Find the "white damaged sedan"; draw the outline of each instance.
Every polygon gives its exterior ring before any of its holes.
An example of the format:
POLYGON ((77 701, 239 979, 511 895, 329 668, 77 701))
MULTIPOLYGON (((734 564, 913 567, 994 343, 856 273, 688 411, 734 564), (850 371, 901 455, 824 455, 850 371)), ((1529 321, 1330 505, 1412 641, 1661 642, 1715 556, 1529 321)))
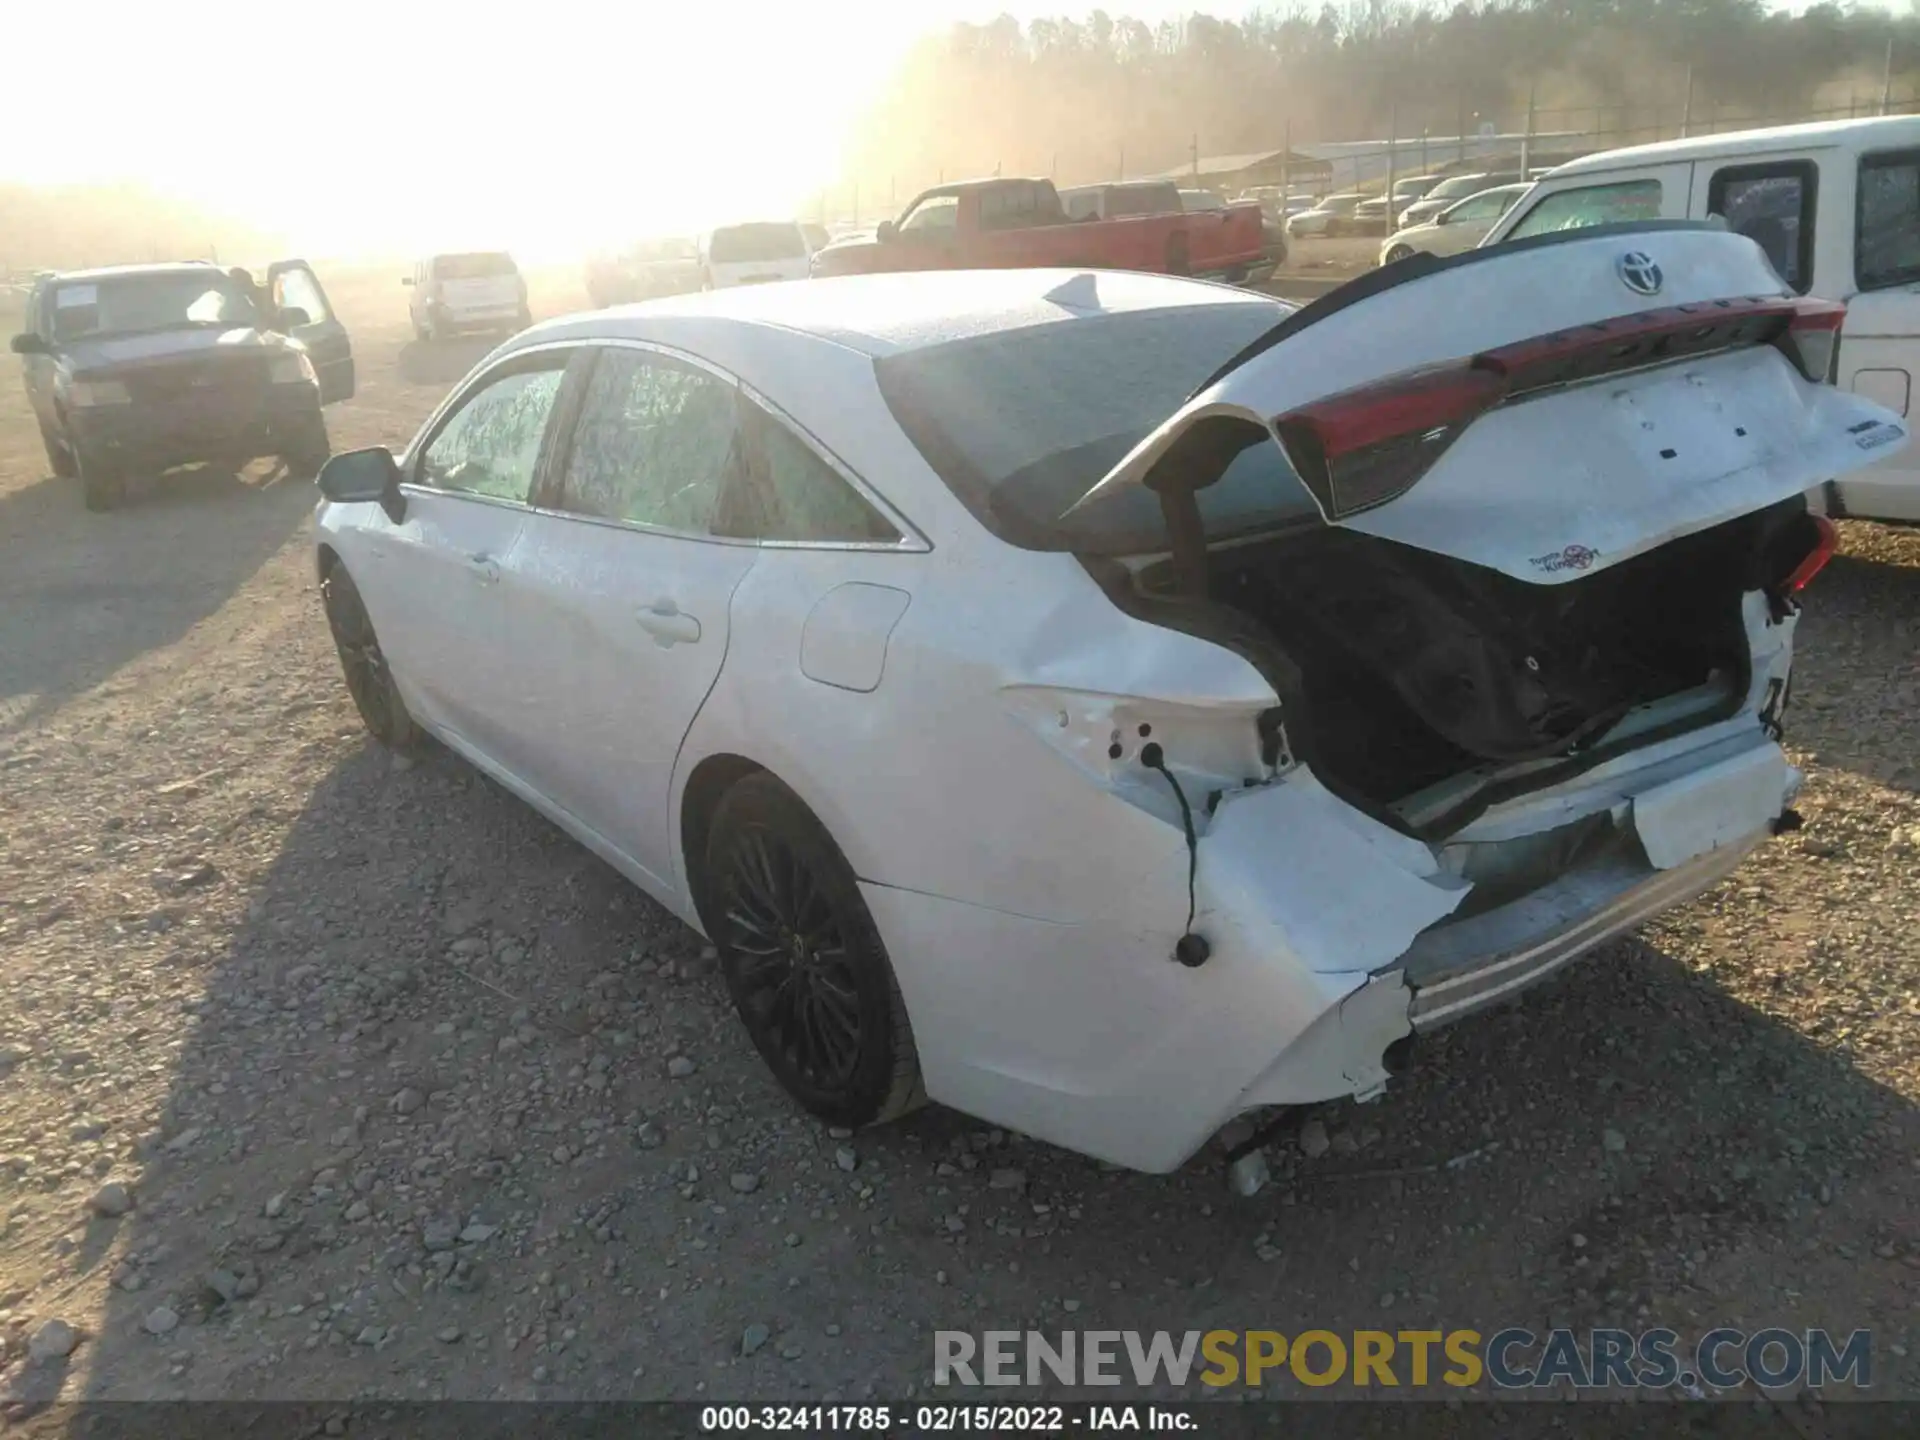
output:
POLYGON ((717 945, 729 994, 763 1059, 803 1107, 842 1126, 887 1120, 926 1098, 1130 1168, 1170 1171, 1247 1111, 1378 1094, 1428 1031, 1505 998, 1632 925, 1710 888, 1791 814, 1798 777, 1780 748, 1798 592, 1833 549, 1801 494, 1906 442, 1901 419, 1825 382, 1841 307, 1790 295, 1750 239, 1672 223, 1579 232, 1381 270, 1302 310, 1205 283, 1133 274, 1017 271, 854 277, 684 297, 542 323, 482 361, 398 458, 381 449, 335 457, 320 479, 318 573, 350 689, 371 732, 398 749, 431 734, 551 818, 717 945))

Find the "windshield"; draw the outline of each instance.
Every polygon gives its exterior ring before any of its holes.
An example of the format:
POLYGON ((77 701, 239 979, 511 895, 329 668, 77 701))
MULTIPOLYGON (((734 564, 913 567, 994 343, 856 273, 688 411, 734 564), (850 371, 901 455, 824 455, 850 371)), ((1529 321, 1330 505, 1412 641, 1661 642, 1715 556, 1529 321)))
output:
MULTIPOLYGON (((1025 548, 1116 555, 1167 549, 1169 542, 1156 496, 1138 486, 1125 486, 1069 517, 1067 512, 1220 366, 1288 313, 1278 303, 1219 302, 1168 309, 1090 315, 904 352, 875 362, 880 388, 897 422, 959 499, 997 536, 1025 548)), ((1274 443, 1243 450, 1220 481, 1198 493, 1209 539, 1317 515, 1315 504, 1274 443)))
POLYGON ((227 274, 211 270, 203 273, 161 272, 120 276, 96 281, 62 283, 52 295, 55 341, 68 341, 84 337, 129 334, 179 328, 256 326, 260 318, 252 301, 227 274))
POLYGON ((715 263, 761 263, 781 260, 806 258, 808 251, 797 224, 760 223, 729 227, 714 231, 710 244, 710 260, 715 263))
POLYGON ((473 253, 437 256, 432 267, 434 278, 442 280, 462 280, 514 275, 518 272, 511 257, 503 253, 473 253))

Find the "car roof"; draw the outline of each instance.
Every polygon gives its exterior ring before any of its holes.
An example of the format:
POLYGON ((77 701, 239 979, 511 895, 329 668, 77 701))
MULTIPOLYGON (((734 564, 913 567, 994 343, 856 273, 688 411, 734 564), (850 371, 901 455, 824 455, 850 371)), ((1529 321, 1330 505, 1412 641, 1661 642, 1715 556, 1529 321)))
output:
POLYGON ((1553 178, 1656 164, 1797 149, 1860 148, 1920 143, 1920 115, 1845 119, 1764 128, 1657 142, 1601 152, 1570 161, 1550 171, 1553 178))
POLYGON ((188 275, 225 274, 225 270, 212 262, 204 261, 184 261, 108 266, 78 270, 53 272, 37 278, 45 283, 58 284, 70 282, 90 283, 134 276, 163 275, 188 275))
POLYGON ((1084 316, 1221 304, 1278 304, 1271 297, 1209 282, 1136 272, 1010 269, 1006 270, 889 273, 825 278, 733 288, 672 297, 546 322, 522 334, 528 343, 565 338, 662 339, 669 330, 692 345, 704 332, 712 337, 755 329, 807 336, 876 358, 1084 316))

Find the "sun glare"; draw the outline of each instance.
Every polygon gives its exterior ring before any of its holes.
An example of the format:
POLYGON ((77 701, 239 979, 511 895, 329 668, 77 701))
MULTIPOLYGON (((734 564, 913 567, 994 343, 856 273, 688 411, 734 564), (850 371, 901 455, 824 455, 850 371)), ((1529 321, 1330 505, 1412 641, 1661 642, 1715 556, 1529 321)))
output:
POLYGON ((59 56, 81 43, 85 62, 13 67, 14 113, 59 117, 37 142, 0 159, 0 178, 50 184, 133 181, 274 230, 311 255, 393 255, 438 248, 511 247, 530 260, 571 256, 610 240, 748 218, 809 214, 829 181, 851 125, 924 19, 912 7, 848 0, 817 7, 743 0, 721 7, 624 6, 593 0, 490 7, 341 0, 319 9, 213 3, 158 13, 144 4, 100 3, 97 40, 76 42, 71 17, 37 8, 12 21, 15 54, 59 56))

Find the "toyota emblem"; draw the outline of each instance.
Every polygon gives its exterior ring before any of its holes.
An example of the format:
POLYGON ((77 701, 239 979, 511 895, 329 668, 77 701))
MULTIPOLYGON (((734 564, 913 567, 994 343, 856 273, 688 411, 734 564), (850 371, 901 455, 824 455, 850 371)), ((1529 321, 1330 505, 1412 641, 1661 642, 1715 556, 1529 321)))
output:
POLYGON ((1623 284, 1636 293, 1645 296, 1656 296, 1663 287, 1663 274, 1658 264, 1645 252, 1633 251, 1622 254, 1616 262, 1616 271, 1623 284))

